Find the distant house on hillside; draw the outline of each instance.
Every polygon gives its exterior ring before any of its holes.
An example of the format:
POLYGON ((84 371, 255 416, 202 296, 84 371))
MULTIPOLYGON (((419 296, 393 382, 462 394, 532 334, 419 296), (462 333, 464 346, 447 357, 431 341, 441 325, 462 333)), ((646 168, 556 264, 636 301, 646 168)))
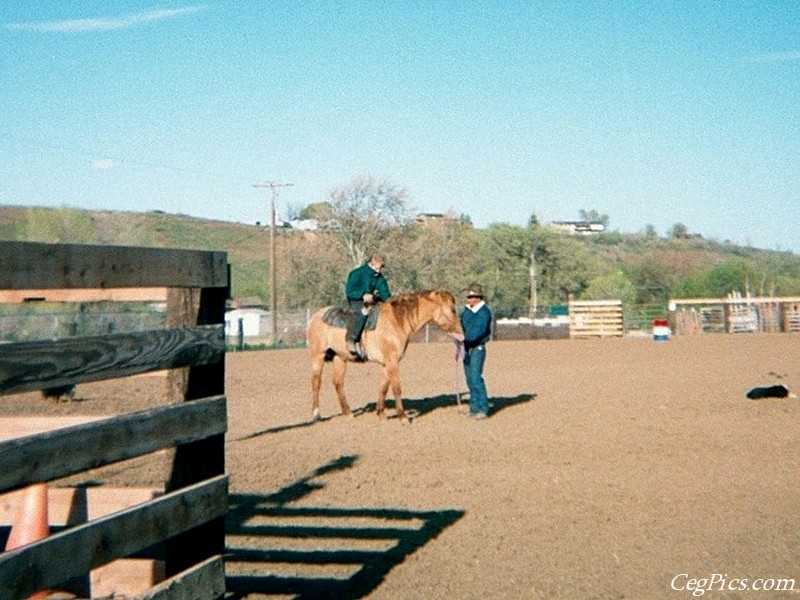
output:
POLYGON ((553 221, 549 226, 553 229, 572 235, 591 235, 601 233, 605 230, 604 224, 598 222, 582 221, 553 221))
POLYGON ((450 214, 426 212, 427 213, 418 213, 414 220, 417 225, 427 226, 447 222, 457 221, 457 218, 450 214))
POLYGON ((336 231, 340 228, 336 221, 332 220, 325 220, 321 221, 312 217, 311 219, 297 219, 287 222, 286 223, 286 227, 299 231, 336 231))
POLYGON ((319 222, 315 219, 296 219, 289 222, 288 225, 293 229, 301 231, 317 231, 320 227, 319 222))

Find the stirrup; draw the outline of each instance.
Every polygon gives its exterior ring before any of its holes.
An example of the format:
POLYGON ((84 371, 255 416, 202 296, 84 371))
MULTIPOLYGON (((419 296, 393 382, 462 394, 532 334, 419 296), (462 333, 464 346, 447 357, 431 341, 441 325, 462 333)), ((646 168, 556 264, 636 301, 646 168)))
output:
POLYGON ((364 361, 366 358, 363 353, 363 349, 358 341, 356 342, 348 340, 347 343, 347 348, 350 353, 359 361, 364 361))

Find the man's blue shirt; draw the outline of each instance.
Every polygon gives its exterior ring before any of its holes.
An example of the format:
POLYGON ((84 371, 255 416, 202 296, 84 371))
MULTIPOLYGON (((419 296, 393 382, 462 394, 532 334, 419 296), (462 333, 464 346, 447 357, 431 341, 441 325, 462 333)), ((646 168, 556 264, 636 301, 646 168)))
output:
POLYGON ((461 322, 464 333, 464 346, 466 350, 479 346, 489 341, 491 334, 492 315, 490 310, 486 304, 484 304, 475 313, 468 307, 463 310, 461 314, 461 322))

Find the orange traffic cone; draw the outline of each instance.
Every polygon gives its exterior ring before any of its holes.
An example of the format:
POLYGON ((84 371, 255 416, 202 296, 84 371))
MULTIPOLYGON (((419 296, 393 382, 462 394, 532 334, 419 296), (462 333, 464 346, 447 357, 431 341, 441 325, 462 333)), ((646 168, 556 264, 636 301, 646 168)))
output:
MULTIPOLYGON (((49 535, 48 502, 48 489, 46 483, 38 483, 30 486, 21 492, 18 507, 6 545, 6 551, 43 539, 49 535)), ((29 598, 43 598, 48 595, 49 591, 40 591, 29 598)))

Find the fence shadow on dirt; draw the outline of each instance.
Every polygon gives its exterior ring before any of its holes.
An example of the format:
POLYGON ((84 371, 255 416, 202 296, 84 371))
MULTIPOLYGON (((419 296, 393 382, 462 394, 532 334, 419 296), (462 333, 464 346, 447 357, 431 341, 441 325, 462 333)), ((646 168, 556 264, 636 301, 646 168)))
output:
POLYGON ((299 599, 324 598, 360 598, 374 591, 392 569, 463 516, 463 511, 451 509, 432 511, 419 511, 395 508, 344 508, 297 506, 290 505, 325 487, 323 476, 356 466, 357 456, 342 456, 318 468, 310 474, 271 494, 231 494, 226 524, 226 600, 242 599, 253 593, 266 596, 289 596, 299 599))

